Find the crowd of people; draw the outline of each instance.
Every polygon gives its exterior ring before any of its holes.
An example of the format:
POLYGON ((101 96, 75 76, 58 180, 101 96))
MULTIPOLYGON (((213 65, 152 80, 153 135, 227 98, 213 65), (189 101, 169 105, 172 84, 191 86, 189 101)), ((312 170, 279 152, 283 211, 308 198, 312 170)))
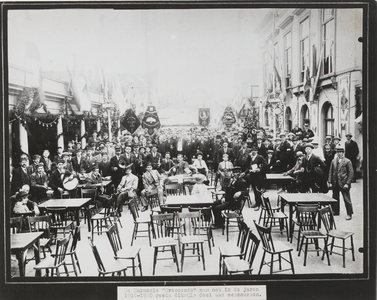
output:
MULTIPOLYGON (((344 145, 340 144, 340 137, 327 136, 323 147, 319 148, 313 132, 309 128, 307 123, 302 130, 297 125, 289 132, 284 130, 274 138, 268 131, 254 129, 230 130, 218 132, 206 128, 176 129, 159 129, 151 136, 142 132, 138 134, 124 134, 111 140, 106 135, 94 132, 83 149, 81 141, 69 141, 66 148, 59 147, 52 157, 49 149, 44 149, 43 153, 21 154, 19 166, 11 166, 11 195, 18 195, 27 184, 30 188, 29 198, 36 204, 49 198, 60 198, 65 191, 64 183, 75 178, 82 182, 97 183, 102 180, 111 180, 111 184, 102 190, 103 195, 116 195, 118 210, 122 211, 123 204, 138 193, 144 210, 148 208, 148 195, 157 194, 161 202, 164 196, 164 180, 170 176, 200 174, 198 184, 208 184, 213 173, 214 185, 219 185, 226 194, 225 201, 214 205, 216 226, 222 226, 218 212, 236 199, 245 195, 245 189, 253 188, 255 199, 255 211, 261 206, 261 195, 266 188, 266 173, 281 173, 294 178, 291 185, 284 187, 290 192, 313 192, 328 193, 329 187, 333 189, 333 197, 338 200, 341 192, 346 203, 347 219, 351 219, 353 211, 349 193, 351 183, 355 181, 356 162, 359 154, 358 147, 351 134, 346 135, 347 141, 344 145)), ((108 197, 99 195, 98 199, 104 206, 108 197)), ((339 214, 339 204, 333 206, 334 214, 339 214)), ((17 210, 18 205, 12 205, 12 209, 17 210)), ((203 190, 196 187, 192 192, 203 190)), ((14 199, 24 199, 19 196, 14 199)))

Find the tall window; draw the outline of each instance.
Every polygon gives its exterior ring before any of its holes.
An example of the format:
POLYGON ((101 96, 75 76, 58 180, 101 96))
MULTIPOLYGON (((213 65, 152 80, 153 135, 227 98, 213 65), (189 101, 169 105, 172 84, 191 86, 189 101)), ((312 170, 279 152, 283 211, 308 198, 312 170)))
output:
POLYGON ((301 82, 305 81, 304 80, 306 70, 309 66, 309 18, 306 18, 305 20, 300 23, 300 56, 301 82))
POLYGON ((292 57, 291 40, 291 32, 288 32, 284 37, 284 44, 285 54, 284 52, 285 67, 284 74, 285 72, 286 87, 288 87, 292 86, 291 81, 291 72, 292 60, 291 55, 292 57))
POLYGON ((324 9, 323 12, 322 25, 323 23, 323 39, 324 43, 323 56, 323 75, 329 74, 334 72, 334 51, 335 47, 334 46, 335 41, 334 37, 335 31, 334 23, 335 25, 334 16, 334 9, 324 9))
POLYGON ((325 135, 334 135, 334 110, 331 104, 329 104, 325 113, 325 135))

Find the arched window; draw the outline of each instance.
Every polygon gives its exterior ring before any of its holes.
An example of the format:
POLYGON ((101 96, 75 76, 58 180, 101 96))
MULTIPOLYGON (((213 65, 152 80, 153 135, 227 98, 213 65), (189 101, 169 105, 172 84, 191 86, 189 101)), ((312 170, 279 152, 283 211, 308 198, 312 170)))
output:
POLYGON ((307 105, 303 105, 301 109, 300 118, 300 127, 303 128, 306 123, 310 124, 309 111, 309 110, 307 105))
POLYGON ((330 105, 332 104, 328 102, 324 104, 322 111, 323 118, 324 122, 323 127, 323 137, 325 138, 326 135, 330 135, 333 136, 335 132, 334 131, 334 110, 332 105, 330 105))

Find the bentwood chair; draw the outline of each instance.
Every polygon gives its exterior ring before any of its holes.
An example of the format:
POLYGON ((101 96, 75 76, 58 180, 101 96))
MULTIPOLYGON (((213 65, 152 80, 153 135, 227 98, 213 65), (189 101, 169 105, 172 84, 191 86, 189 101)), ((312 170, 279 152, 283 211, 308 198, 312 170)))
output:
POLYGON ((258 224, 254 221, 255 226, 261 239, 263 251, 263 254, 258 275, 260 274, 262 269, 264 265, 270 266, 270 274, 287 271, 291 270, 294 275, 294 268, 292 256, 291 252, 294 250, 279 241, 273 241, 271 233, 271 227, 264 227, 258 224), (274 262, 279 262, 279 270, 274 272, 273 268, 274 262), (289 263, 289 268, 282 269, 282 261, 289 263), (266 254, 271 256, 270 260, 265 260, 266 254), (284 257, 285 254, 288 254, 288 257, 284 257), (277 259, 273 259, 277 256, 277 259))
POLYGON ((140 276, 142 276, 142 265, 140 255, 141 247, 132 247, 122 248, 121 238, 120 237, 118 227, 116 223, 115 223, 109 227, 106 233, 109 241, 113 250, 115 258, 125 260, 131 260, 131 266, 126 266, 132 268, 133 276, 137 275, 136 274, 136 269, 138 268, 140 272, 140 276), (137 259, 137 264, 136 262, 137 259))
POLYGON ((34 267, 35 271, 45 270, 46 272, 46 277, 49 277, 49 272, 51 269, 51 275, 52 277, 56 273, 57 276, 60 276, 60 273, 59 268, 63 266, 65 271, 65 275, 69 276, 69 273, 66 265, 66 261, 65 261, 68 245, 71 238, 71 233, 60 240, 59 238, 56 242, 56 249, 55 254, 48 257, 43 260, 34 267))
POLYGON ((291 239, 291 243, 293 242, 293 238, 297 239, 297 251, 299 251, 302 231, 307 230, 313 230, 318 227, 317 225, 318 207, 317 205, 309 204, 297 204, 295 210, 296 218, 292 220, 292 226, 291 233, 292 231, 291 239), (295 229, 296 225, 298 227, 296 231, 295 229), (295 231, 297 232, 297 236, 295 235, 295 231))
POLYGON ((130 211, 133 218, 134 224, 133 232, 131 242, 131 246, 133 245, 134 239, 135 241, 137 237, 148 237, 149 239, 149 244, 151 247, 151 232, 150 234, 151 229, 150 216, 148 213, 144 213, 140 214, 139 213, 135 199, 131 199, 128 204, 129 208, 130 211), (140 229, 139 226, 143 226, 145 228, 140 229), (144 233, 144 235, 140 235, 140 233, 144 233))
POLYGON ((153 214, 149 217, 151 217, 152 232, 153 233, 152 246, 154 248, 153 269, 153 275, 155 275, 155 271, 156 265, 158 260, 168 260, 173 259, 173 262, 175 262, 177 268, 177 272, 179 272, 178 259, 176 250, 177 242, 173 237, 173 233, 172 230, 175 217, 173 213, 166 213, 164 214, 153 214), (165 256, 158 258, 159 253, 165 253, 167 252, 171 252, 170 258, 165 256))
POLYGON ((22 217, 20 216, 18 217, 11 217, 10 220, 10 224, 11 234, 16 234, 21 232, 22 224, 22 217))
POLYGON ((228 257, 240 257, 240 258, 244 257, 245 253, 245 249, 246 241, 248 237, 250 230, 248 226, 244 221, 240 220, 239 223, 239 232, 237 242, 237 244, 233 244, 229 243, 218 246, 220 254, 219 259, 219 275, 223 274, 222 273, 223 260, 228 257))
POLYGON ((203 245, 205 241, 205 237, 195 233, 203 230, 197 220, 201 219, 200 218, 200 212, 183 212, 178 214, 178 218, 180 226, 179 231, 179 245, 181 253, 181 271, 183 271, 184 257, 197 257, 199 262, 201 258, 203 265, 203 270, 205 270, 205 259, 203 245), (186 250, 191 250, 193 254, 189 255, 186 250))
POLYGON ((323 224, 327 233, 328 238, 331 238, 331 243, 327 246, 330 246, 330 255, 333 253, 342 256, 343 260, 343 266, 345 269, 345 255, 347 251, 351 251, 352 255, 352 260, 355 262, 353 237, 354 233, 352 232, 348 232, 337 230, 331 206, 326 206, 319 210, 320 217, 323 224), (335 245, 335 239, 341 240, 342 245, 335 245), (341 253, 337 252, 333 252, 333 248, 337 248, 342 249, 341 253), (350 246, 346 248, 346 240, 350 239, 350 246))
POLYGON ((125 267, 122 260, 117 260, 115 259, 105 265, 102 260, 97 248, 96 245, 93 244, 93 240, 89 237, 88 238, 89 244, 91 248, 97 264, 98 276, 101 277, 101 276, 105 277, 105 276, 110 274, 113 276, 117 275, 120 276, 126 276, 126 272, 127 268, 126 265, 125 267))
POLYGON ((224 263, 223 270, 224 274, 231 274, 229 275, 240 273, 251 275, 253 270, 252 266, 259 246, 260 241, 250 230, 246 240, 246 245, 244 251, 244 255, 240 256, 226 257, 223 262, 224 263))

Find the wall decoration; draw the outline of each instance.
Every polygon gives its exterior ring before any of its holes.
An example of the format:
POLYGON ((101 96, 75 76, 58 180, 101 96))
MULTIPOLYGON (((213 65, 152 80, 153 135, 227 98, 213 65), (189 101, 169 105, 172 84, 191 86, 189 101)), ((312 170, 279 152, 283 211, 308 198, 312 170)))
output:
POLYGON ((155 106, 148 106, 143 118, 142 122, 142 126, 143 128, 152 129, 157 129, 161 127, 161 124, 155 106))
POLYGON ((209 125, 210 119, 210 109, 208 108, 199 108, 199 120, 198 122, 200 125, 205 127, 209 125))
POLYGON ((140 125, 140 121, 137 117, 135 113, 132 109, 127 109, 122 120, 122 117, 120 123, 123 126, 132 134, 138 129, 140 125))
POLYGON ((347 75, 339 76, 338 79, 338 103, 340 118, 339 117, 340 122, 341 136, 344 136, 349 130, 349 121, 350 99, 350 74, 345 74, 347 75))

